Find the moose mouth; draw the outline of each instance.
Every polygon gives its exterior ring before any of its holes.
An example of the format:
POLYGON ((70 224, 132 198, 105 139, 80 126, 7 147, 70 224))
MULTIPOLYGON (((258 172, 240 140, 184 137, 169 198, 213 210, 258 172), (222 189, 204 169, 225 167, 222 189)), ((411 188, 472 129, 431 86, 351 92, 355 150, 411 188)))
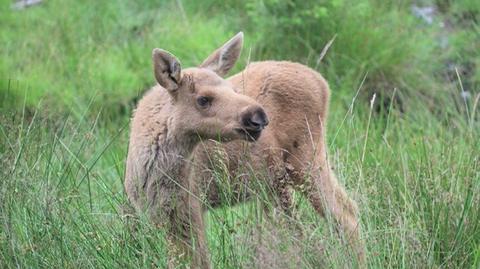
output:
POLYGON ((260 137, 262 130, 256 130, 239 128, 237 129, 235 129, 238 133, 242 135, 245 140, 252 142, 256 141, 260 137))

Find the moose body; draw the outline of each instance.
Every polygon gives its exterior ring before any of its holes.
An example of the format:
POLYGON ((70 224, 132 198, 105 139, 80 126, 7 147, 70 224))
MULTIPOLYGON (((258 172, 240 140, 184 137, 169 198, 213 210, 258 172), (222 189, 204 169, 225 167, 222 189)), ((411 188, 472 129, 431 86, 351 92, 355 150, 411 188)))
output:
MULTIPOLYGON (((228 171, 228 177, 239 190, 253 180, 265 179, 265 183, 274 191, 272 197, 278 206, 288 214, 292 206, 291 189, 302 191, 319 215, 331 214, 336 222, 340 231, 344 233, 356 251, 360 261, 364 259, 363 247, 360 240, 356 205, 346 194, 329 167, 325 142, 326 122, 329 99, 329 86, 321 75, 309 68, 298 63, 270 61, 249 64, 244 71, 225 80, 221 78, 230 70, 240 53, 244 35, 240 33, 217 50, 198 67, 181 70, 179 62, 168 52, 156 49, 153 53, 154 71, 158 84, 145 95, 139 103, 131 124, 131 134, 126 168, 125 187, 130 201, 138 211, 146 212, 153 222, 166 228, 168 239, 172 244, 171 255, 193 257, 194 267, 211 268, 205 238, 203 211, 209 207, 220 205, 224 200, 214 178, 215 162, 214 154, 220 155, 228 171), (244 172, 246 166, 251 171, 265 171, 266 176, 258 177, 244 172)), ((231 198, 237 203, 252 194, 248 190, 235 192, 239 196, 231 198)))

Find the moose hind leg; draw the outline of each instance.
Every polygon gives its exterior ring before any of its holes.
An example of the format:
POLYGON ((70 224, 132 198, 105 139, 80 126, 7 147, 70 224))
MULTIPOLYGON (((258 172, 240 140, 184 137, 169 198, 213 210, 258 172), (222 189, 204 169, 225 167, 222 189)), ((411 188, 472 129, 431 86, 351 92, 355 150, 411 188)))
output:
POLYGON ((337 230, 346 238, 349 244, 355 252, 359 265, 365 264, 365 251, 364 244, 360 236, 360 231, 358 214, 358 210, 355 202, 350 199, 346 193, 343 187, 339 185, 335 176, 331 170, 326 168, 327 167, 318 169, 321 171, 315 171, 318 173, 311 173, 311 179, 306 190, 306 196, 318 214, 327 218, 331 217, 335 222, 337 226, 337 230))

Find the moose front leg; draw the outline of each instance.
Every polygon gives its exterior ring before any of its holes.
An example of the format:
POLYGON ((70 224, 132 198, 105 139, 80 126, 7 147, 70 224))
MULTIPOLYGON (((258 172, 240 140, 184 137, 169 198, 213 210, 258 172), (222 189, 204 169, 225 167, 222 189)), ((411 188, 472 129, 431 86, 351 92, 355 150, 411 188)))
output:
POLYGON ((277 205, 286 216, 291 220, 294 216, 294 206, 293 202, 291 185, 290 178, 287 172, 284 170, 280 173, 276 173, 275 177, 273 178, 274 182, 272 183, 275 194, 277 198, 277 205))
POLYGON ((287 162, 283 160, 286 160, 285 156, 283 156, 284 152, 276 148, 274 149, 270 149, 270 162, 269 166, 270 176, 270 184, 273 191, 273 195, 275 196, 273 200, 276 201, 275 206, 280 209, 280 212, 285 215, 289 223, 292 224, 301 232, 301 228, 298 224, 294 203, 292 195, 293 188, 292 187, 294 183, 293 179, 290 175, 293 170, 292 166, 287 162))
POLYGON ((195 268, 210 269, 210 264, 205 235, 205 229, 203 219, 203 212, 198 197, 189 191, 182 190, 179 199, 177 200, 173 211, 169 217, 169 227, 167 236, 167 240, 169 245, 169 268, 177 268, 182 264, 187 267, 190 262, 190 268, 195 268))
POLYGON ((151 219, 158 227, 166 229, 166 233, 168 257, 168 268, 199 268, 206 269, 210 268, 209 258, 206 244, 203 218, 203 214, 197 194, 197 190, 188 184, 175 185, 171 184, 151 184, 148 189, 147 193, 148 205, 148 212, 151 219))

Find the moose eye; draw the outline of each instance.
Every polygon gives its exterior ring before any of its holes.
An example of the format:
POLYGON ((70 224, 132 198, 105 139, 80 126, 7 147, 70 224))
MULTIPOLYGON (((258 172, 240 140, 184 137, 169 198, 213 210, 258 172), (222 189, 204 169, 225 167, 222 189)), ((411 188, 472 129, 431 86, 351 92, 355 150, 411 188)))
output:
POLYGON ((197 98, 197 103, 200 107, 204 108, 208 107, 211 103, 211 98, 209 97, 202 96, 197 98))

